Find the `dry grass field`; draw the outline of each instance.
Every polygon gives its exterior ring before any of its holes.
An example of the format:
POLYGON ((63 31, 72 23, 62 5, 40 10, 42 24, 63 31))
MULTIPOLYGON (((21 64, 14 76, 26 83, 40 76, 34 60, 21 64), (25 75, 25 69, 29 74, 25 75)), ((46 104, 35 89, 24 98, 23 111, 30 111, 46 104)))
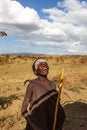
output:
POLYGON ((49 65, 50 69, 50 71, 48 77, 55 82, 57 87, 58 87, 61 71, 62 73, 62 68, 64 68, 64 79, 62 92, 61 97, 61 102, 64 108, 66 115, 66 119, 63 128, 63 130, 87 130, 87 56, 81 56, 75 55, 67 56, 47 56, 43 55, 33 56, 15 56, 4 55, 0 56, 0 130, 24 130, 26 122, 23 117, 22 117, 20 112, 23 99, 26 90, 26 86, 24 86, 24 81, 28 79, 32 79, 36 77, 35 76, 32 71, 32 64, 35 59, 39 57, 42 57, 46 59, 49 65))

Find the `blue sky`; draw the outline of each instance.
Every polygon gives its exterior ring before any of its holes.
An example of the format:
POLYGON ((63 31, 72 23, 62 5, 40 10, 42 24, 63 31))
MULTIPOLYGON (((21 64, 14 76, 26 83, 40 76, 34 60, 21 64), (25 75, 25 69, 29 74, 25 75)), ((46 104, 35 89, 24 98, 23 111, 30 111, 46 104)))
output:
POLYGON ((8 35, 5 37, 0 36, 0 54, 13 53, 22 53, 24 52, 44 54, 64 54, 76 54, 87 55, 87 0, 2 0, 4 1, 0 1, 0 31, 6 31, 8 35))

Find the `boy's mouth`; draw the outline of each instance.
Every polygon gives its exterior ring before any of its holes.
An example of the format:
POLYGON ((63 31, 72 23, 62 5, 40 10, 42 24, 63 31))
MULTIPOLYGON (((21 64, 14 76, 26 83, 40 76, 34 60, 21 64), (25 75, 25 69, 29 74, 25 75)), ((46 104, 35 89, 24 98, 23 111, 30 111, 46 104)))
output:
POLYGON ((49 68, 44 67, 43 70, 47 70, 49 68))

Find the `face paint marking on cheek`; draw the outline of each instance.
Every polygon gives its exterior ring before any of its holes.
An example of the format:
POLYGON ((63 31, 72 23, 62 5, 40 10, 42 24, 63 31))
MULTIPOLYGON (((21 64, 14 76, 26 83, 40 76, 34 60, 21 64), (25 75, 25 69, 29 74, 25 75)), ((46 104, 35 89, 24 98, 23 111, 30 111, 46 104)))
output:
POLYGON ((37 69, 37 73, 41 75, 47 75, 49 71, 49 67, 48 67, 47 63, 43 63, 39 64, 37 69))

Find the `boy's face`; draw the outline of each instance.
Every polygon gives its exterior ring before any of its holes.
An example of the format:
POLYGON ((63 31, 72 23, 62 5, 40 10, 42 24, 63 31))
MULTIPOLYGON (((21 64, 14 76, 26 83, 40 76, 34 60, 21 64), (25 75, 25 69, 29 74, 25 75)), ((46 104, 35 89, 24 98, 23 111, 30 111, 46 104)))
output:
POLYGON ((49 67, 47 63, 46 62, 42 62, 38 65, 37 72, 38 75, 47 76, 49 72, 49 67))

